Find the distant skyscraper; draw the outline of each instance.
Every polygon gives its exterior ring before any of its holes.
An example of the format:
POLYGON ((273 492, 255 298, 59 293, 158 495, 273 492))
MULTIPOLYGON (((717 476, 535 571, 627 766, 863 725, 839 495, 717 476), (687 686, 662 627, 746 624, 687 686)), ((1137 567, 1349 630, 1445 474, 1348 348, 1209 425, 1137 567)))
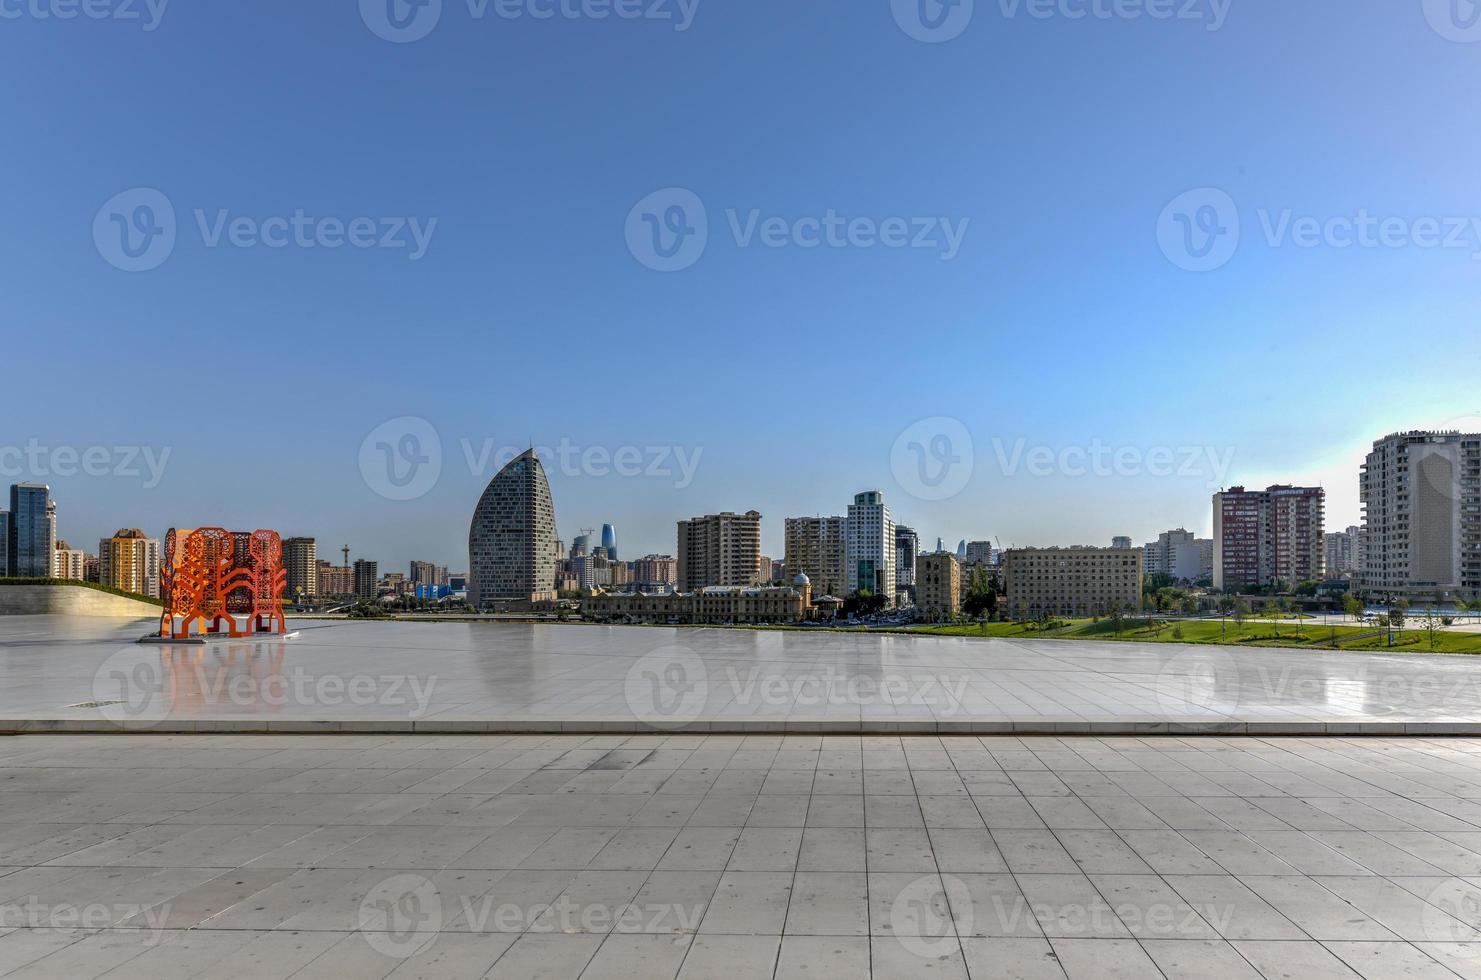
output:
POLYGON ((1292 588, 1308 580, 1320 580, 1324 577, 1325 555, 1324 517, 1325 491, 1318 487, 1297 487, 1276 484, 1263 491, 1248 491, 1240 485, 1213 495, 1214 536, 1213 585, 1219 589, 1268 586, 1283 578, 1292 588))
POLYGON ((359 559, 354 562, 353 571, 353 577, 354 599, 362 602, 375 600, 379 595, 378 578, 378 562, 371 560, 359 559))
POLYGON ((300 596, 311 598, 319 595, 318 574, 318 563, 316 555, 316 540, 311 537, 292 537, 283 539, 283 562, 286 575, 285 598, 295 600, 300 596))
POLYGON ((994 548, 989 540, 968 541, 965 551, 965 560, 972 564, 993 564, 994 548))
POLYGON ((850 592, 864 589, 893 600, 896 587, 895 566, 896 547, 894 522, 879 490, 871 490, 856 494, 848 509, 845 526, 847 586, 850 592))
POLYGON ((1133 546, 1131 536, 1114 536, 1112 542, 1112 548, 1117 549, 1131 549, 1133 546))
POLYGON ((605 551, 609 560, 617 560, 617 554, 615 529, 612 524, 608 523, 603 525, 601 533, 601 541, 602 547, 605 551))
POLYGON ((9 518, 7 532, 8 574, 14 577, 48 577, 52 574, 53 553, 55 549, 55 507, 49 496, 49 487, 43 484, 23 483, 11 486, 9 518))
POLYGON ((1182 527, 1159 534, 1158 541, 1143 545, 1145 575, 1166 575, 1175 580, 1186 580, 1193 582, 1212 579, 1214 544, 1212 539, 1200 539, 1182 527))
POLYGON ((350 598, 354 591, 353 570, 319 559, 316 563, 316 595, 322 598, 350 598))
POLYGON ((469 531, 469 574, 468 601, 478 609, 500 600, 545 601, 555 599, 556 523, 546 472, 532 448, 510 462, 488 484, 475 509, 469 531))
POLYGON ((102 584, 137 594, 158 597, 160 593, 160 573, 161 545, 158 539, 149 538, 139 529, 120 529, 110 538, 101 539, 99 543, 99 580, 102 584))
POLYGON ((10 513, 0 508, 0 575, 9 576, 13 574, 9 559, 10 537, 10 513))
POLYGON ((679 590, 687 592, 708 586, 745 586, 759 583, 762 573, 760 562, 761 513, 749 510, 744 514, 729 512, 703 516, 677 522, 677 554, 679 590))
POLYGON ((836 595, 846 591, 847 577, 845 571, 846 553, 845 530, 845 518, 839 516, 786 518, 784 522, 784 579, 789 582, 802 573, 808 577, 815 596, 836 595))
POLYGON ((1359 546, 1362 553, 1361 586, 1366 590, 1427 601, 1439 598, 1440 593, 1475 595, 1481 591, 1481 433, 1415 431, 1393 434, 1376 441, 1360 472, 1360 492, 1364 513, 1364 526, 1359 546))
POLYGON ((967 543, 965 539, 961 539, 956 550, 956 557, 960 560, 966 560, 967 547, 967 543))
POLYGON ((919 537, 915 530, 907 526, 896 524, 895 531, 896 589, 914 588, 916 582, 916 567, 919 550, 919 537))

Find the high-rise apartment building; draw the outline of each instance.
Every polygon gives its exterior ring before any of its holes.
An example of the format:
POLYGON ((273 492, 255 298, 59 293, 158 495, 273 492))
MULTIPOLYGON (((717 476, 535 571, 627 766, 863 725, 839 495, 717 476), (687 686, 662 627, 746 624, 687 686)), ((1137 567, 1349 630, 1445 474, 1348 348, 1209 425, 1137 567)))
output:
POLYGON ((319 595, 318 572, 319 563, 316 554, 316 539, 301 536, 282 539, 282 558, 286 575, 285 598, 292 602, 300 598, 313 599, 319 595))
POLYGON ((677 561, 673 556, 650 554, 634 561, 632 565, 633 569, 632 582, 635 591, 648 593, 670 591, 676 587, 678 580, 677 561))
POLYGON ((1265 587, 1282 578, 1293 587, 1306 581, 1323 579, 1325 572, 1325 492, 1322 488, 1275 485, 1259 492, 1236 486, 1213 495, 1214 541, 1213 586, 1218 589, 1265 587))
POLYGON ((71 549, 65 540, 57 539, 53 558, 52 577, 67 580, 85 580, 87 554, 81 550, 71 549))
POLYGON ((961 598, 962 588, 960 564, 951 552, 938 551, 918 556, 916 578, 916 607, 927 622, 948 622, 956 618, 961 609, 961 598))
POLYGON ((13 577, 51 577, 56 531, 55 506, 49 495, 49 488, 46 484, 23 483, 10 486, 10 503, 7 533, 7 574, 13 577))
POLYGON ((353 571, 353 595, 356 600, 362 602, 374 601, 379 596, 379 585, 378 562, 371 560, 359 559, 354 562, 353 571))
POLYGON ((110 538, 101 539, 99 543, 99 581, 103 584, 132 593, 156 597, 160 596, 160 580, 161 544, 159 540, 147 537, 142 530, 124 528, 119 530, 110 538))
POLYGON ((1003 565, 1009 611, 1013 614, 1068 616, 1108 615, 1116 610, 1134 611, 1140 607, 1143 583, 1143 552, 1130 548, 1073 547, 1069 548, 1013 549, 1005 551, 1003 565))
POLYGON ((10 534, 10 512, 0 508, 0 576, 10 576, 12 572, 9 560, 10 534))
POLYGON ((1144 547, 1144 573, 1149 576, 1166 575, 1176 581, 1198 582, 1211 580, 1213 576, 1214 552, 1214 543, 1212 539, 1201 539, 1183 527, 1160 533, 1157 541, 1147 543, 1144 547))
POLYGON ((1112 540, 1112 547, 1118 549, 1129 549, 1133 547, 1131 536, 1114 536, 1112 540))
POLYGON ((353 569, 335 565, 327 560, 316 560, 315 584, 317 597, 343 599, 352 597, 354 593, 353 569))
POLYGON ((867 590, 893 600, 896 587, 895 564, 895 526, 881 491, 871 490, 856 494, 848 509, 845 526, 847 591, 867 590))
POLYGON ((1446 595, 1472 596, 1481 591, 1481 433, 1415 431, 1391 434, 1375 442, 1360 472, 1360 495, 1364 511, 1360 587, 1366 591, 1393 596, 1431 599, 1446 595))
POLYGON ((760 565, 761 514, 753 510, 742 514, 727 512, 677 521, 677 569, 679 590, 685 592, 709 586, 745 586, 758 584, 762 573, 760 565))
POLYGON ((911 590, 916 584, 916 568, 919 551, 919 537, 916 531, 910 527, 896 524, 895 532, 896 590, 911 590))
POLYGON ((845 568, 846 557, 845 518, 835 516, 787 518, 784 523, 784 541, 785 545, 784 578, 789 582, 799 574, 806 574, 815 594, 837 596, 846 591, 847 579, 845 568))
POLYGON ((975 564, 993 564, 995 549, 990 541, 978 540, 966 542, 965 562, 975 564))
POLYGON ((547 476, 533 448, 512 460, 491 480, 476 506, 469 531, 470 574, 467 600, 479 610, 501 600, 546 601, 555 599, 554 564, 558 556, 555 516, 547 476))
POLYGON ((1338 532, 1330 532, 1325 535, 1325 559, 1327 577, 1350 575, 1357 569, 1355 562, 1355 538, 1348 530, 1338 532))

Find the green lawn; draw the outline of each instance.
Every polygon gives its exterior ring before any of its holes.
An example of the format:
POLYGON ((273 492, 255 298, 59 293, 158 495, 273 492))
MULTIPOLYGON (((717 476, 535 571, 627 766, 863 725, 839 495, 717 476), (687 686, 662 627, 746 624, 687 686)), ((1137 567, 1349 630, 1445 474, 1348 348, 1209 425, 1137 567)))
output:
MULTIPOLYGON (((1140 619, 1123 621, 1119 636, 1110 620, 1095 622, 1087 619, 1061 620, 1061 627, 1041 633, 1036 624, 988 623, 985 630, 978 624, 917 627, 910 632, 952 636, 1063 639, 1241 645, 1246 646, 1331 649, 1334 635, 1339 649, 1364 650, 1388 650, 1386 635, 1345 643, 1344 639, 1372 633, 1371 627, 1350 625, 1323 625, 1310 621, 1300 624, 1279 624, 1259 619, 1247 620, 1240 628, 1232 620, 1158 621, 1155 627, 1140 619)), ((1435 652, 1481 653, 1481 634, 1440 631, 1436 635, 1435 652)), ((1429 638, 1424 629, 1406 628, 1395 651, 1430 652, 1429 638)))

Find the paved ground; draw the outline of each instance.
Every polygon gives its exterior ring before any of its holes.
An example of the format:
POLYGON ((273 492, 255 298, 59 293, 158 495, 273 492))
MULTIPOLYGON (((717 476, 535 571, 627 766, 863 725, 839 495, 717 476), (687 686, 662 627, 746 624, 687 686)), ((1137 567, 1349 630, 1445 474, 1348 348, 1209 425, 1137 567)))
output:
POLYGON ((1033 733, 1155 733, 1159 732, 1481 734, 1481 659, 1454 655, 1338 653, 1211 646, 629 627, 305 621, 299 639, 166 649, 134 643, 147 624, 59 617, 0 617, 0 730, 140 728, 158 731, 684 731, 1033 733))
POLYGON ((1086 978, 1481 977, 1481 741, 1397 739, 832 737, 798 736, 110 736, 20 736, 0 741, 0 976, 88 978, 482 976, 501 978, 1086 978))

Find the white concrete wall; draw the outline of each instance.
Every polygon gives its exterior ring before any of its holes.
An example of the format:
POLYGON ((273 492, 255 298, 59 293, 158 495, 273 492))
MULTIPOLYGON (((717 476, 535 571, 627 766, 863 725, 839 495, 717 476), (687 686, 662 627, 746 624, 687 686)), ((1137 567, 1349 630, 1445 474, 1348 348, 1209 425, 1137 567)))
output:
POLYGON ((0 585, 0 615, 31 615, 46 614, 127 618, 158 617, 163 610, 159 606, 81 586, 51 585, 0 585))

